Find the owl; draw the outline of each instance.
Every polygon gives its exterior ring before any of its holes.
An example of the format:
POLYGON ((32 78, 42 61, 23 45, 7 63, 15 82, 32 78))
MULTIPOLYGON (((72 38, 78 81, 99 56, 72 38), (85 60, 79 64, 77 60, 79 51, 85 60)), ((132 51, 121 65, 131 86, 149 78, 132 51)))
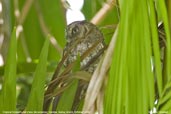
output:
MULTIPOLYGON (((58 103, 60 96, 60 94, 56 95, 54 99, 52 99, 54 92, 54 90, 58 87, 62 88, 66 85, 65 81, 61 81, 63 74, 67 68, 60 74, 61 66, 67 67, 75 62, 80 55, 80 69, 89 73, 92 74, 97 66, 98 63, 106 47, 104 40, 103 34, 101 32, 95 25, 87 21, 75 21, 67 26, 66 31, 66 44, 63 52, 63 56, 60 62, 57 67, 55 72, 49 85, 48 86, 44 96, 44 100, 43 111, 47 111, 49 107, 51 102, 53 101, 53 108, 54 106, 55 108, 58 103), (59 80, 55 80, 59 77, 60 76, 59 80)), ((87 83, 86 85, 83 80, 80 80, 78 85, 79 85, 76 93, 74 102, 72 110, 73 109, 74 110, 77 108, 78 104, 83 97, 81 95, 85 95, 85 91, 87 87, 87 83)), ((66 73, 71 73, 72 71, 71 69, 71 71, 66 73)))
MULTIPOLYGON (((87 21, 75 21, 67 26, 66 31, 66 40, 67 42, 65 48, 64 47, 63 57, 67 57, 66 58, 64 61, 64 66, 66 67, 72 63, 80 56, 81 59, 80 64, 81 70, 83 70, 88 72, 91 74, 93 73, 106 47, 104 40, 104 37, 100 30, 93 24, 87 21)), ((74 102, 72 109, 75 110, 76 110, 80 101, 80 99, 84 98, 85 92, 88 85, 86 84, 81 84, 84 83, 81 79, 79 82, 79 86, 78 86, 74 102)))
POLYGON ((67 42, 64 51, 63 56, 66 56, 66 61, 65 59, 64 64, 65 68, 67 66, 76 60, 78 56, 81 56, 82 58, 80 65, 82 69, 89 72, 89 73, 93 73, 93 72, 95 69, 102 53, 103 53, 106 46, 105 44, 103 35, 99 29, 93 24, 89 22, 84 20, 85 21, 76 21, 68 25, 66 29, 66 40, 67 42))

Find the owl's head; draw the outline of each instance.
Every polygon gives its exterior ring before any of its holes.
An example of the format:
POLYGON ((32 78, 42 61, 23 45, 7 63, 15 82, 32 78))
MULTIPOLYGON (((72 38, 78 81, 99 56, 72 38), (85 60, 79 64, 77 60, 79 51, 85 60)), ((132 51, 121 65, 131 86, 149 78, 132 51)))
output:
POLYGON ((75 40, 79 38, 82 38, 86 36, 89 32, 95 28, 97 27, 91 23, 90 23, 85 20, 83 21, 76 21, 68 25, 65 32, 66 32, 65 35, 66 33, 66 37, 67 43, 68 43, 75 40))

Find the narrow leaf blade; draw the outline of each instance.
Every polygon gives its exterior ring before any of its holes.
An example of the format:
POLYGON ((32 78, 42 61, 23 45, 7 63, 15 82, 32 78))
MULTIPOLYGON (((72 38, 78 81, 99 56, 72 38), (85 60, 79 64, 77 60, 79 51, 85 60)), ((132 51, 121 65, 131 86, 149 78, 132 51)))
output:
POLYGON ((5 111, 15 111, 16 109, 16 51, 17 47, 16 36, 16 28, 14 28, 14 29, 11 36, 10 44, 8 50, 7 58, 6 63, 4 75, 4 81, 2 91, 2 102, 3 106, 2 104, 3 109, 0 110, 5 111))
POLYGON ((29 99, 27 106, 27 111, 41 111, 42 109, 43 104, 44 92, 45 79, 46 73, 46 67, 47 61, 48 51, 49 41, 47 38, 46 40, 43 47, 41 52, 38 67, 37 65, 36 70, 34 76, 32 87, 29 99))

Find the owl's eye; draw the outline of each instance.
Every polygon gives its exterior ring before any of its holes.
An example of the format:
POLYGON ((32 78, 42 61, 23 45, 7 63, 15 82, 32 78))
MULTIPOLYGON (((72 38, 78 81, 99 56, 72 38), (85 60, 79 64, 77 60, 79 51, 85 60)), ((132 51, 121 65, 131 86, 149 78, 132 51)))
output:
POLYGON ((72 35, 76 35, 74 34, 78 33, 79 29, 76 25, 72 30, 72 35))

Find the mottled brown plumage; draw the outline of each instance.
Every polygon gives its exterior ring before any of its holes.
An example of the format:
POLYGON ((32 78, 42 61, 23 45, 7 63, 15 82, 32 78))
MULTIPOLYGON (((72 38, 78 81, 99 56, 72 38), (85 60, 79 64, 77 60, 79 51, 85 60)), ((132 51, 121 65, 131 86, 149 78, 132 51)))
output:
MULTIPOLYGON (((81 70, 82 70, 86 71, 92 74, 97 66, 98 63, 100 59, 100 57, 104 51, 105 47, 104 39, 103 35, 97 27, 91 23, 90 23, 86 21, 76 21, 67 26, 66 33, 66 37, 67 43, 64 50, 64 56, 67 55, 66 58, 66 60, 64 62, 64 66, 66 67, 76 60, 78 56, 81 56, 81 64, 80 62, 81 70)), ((84 97, 85 91, 87 87, 87 84, 83 84, 84 82, 80 80, 78 88, 76 94, 72 110, 76 110, 80 100, 81 99, 84 97)))
MULTIPOLYGON (((95 25, 89 22, 85 21, 75 21, 67 26, 66 31, 66 40, 67 42, 63 52, 63 56, 60 62, 57 67, 55 72, 50 83, 47 88, 46 92, 45 93, 43 111, 47 111, 49 107, 53 97, 56 97, 53 101, 53 108, 52 109, 56 110, 56 107, 62 93, 58 94, 54 93, 57 88, 58 90, 65 87, 68 83, 70 78, 66 78, 72 71, 74 63, 80 55, 80 70, 85 71, 91 74, 93 73, 100 59, 102 54, 103 54, 106 47, 104 40, 103 34, 100 31, 95 25), (64 69, 62 69, 62 66, 64 66, 64 69)), ((87 88, 87 83, 86 83, 82 80, 80 80, 79 83, 75 97, 75 98, 72 109, 74 110, 77 108, 78 104, 83 97, 85 93, 85 89, 87 88)))
POLYGON ((98 55, 100 51, 101 50, 105 48, 104 38, 103 35, 97 27, 91 23, 90 23, 86 21, 76 21, 67 26, 66 33, 66 37, 67 43, 64 50, 64 57, 67 53, 68 55, 65 61, 64 62, 64 66, 67 66, 74 61, 75 61, 79 54, 81 57, 86 51, 88 52, 87 56, 83 57, 83 59, 81 62, 81 68, 85 68, 83 67, 88 66, 86 65, 90 66, 85 70, 92 74, 97 65, 97 63, 99 59, 98 55), (97 61, 92 61, 93 63, 90 62, 95 56, 96 60, 97 61), (92 65, 88 65, 88 64, 90 64, 92 65), (93 48, 92 50, 90 49, 93 48))

